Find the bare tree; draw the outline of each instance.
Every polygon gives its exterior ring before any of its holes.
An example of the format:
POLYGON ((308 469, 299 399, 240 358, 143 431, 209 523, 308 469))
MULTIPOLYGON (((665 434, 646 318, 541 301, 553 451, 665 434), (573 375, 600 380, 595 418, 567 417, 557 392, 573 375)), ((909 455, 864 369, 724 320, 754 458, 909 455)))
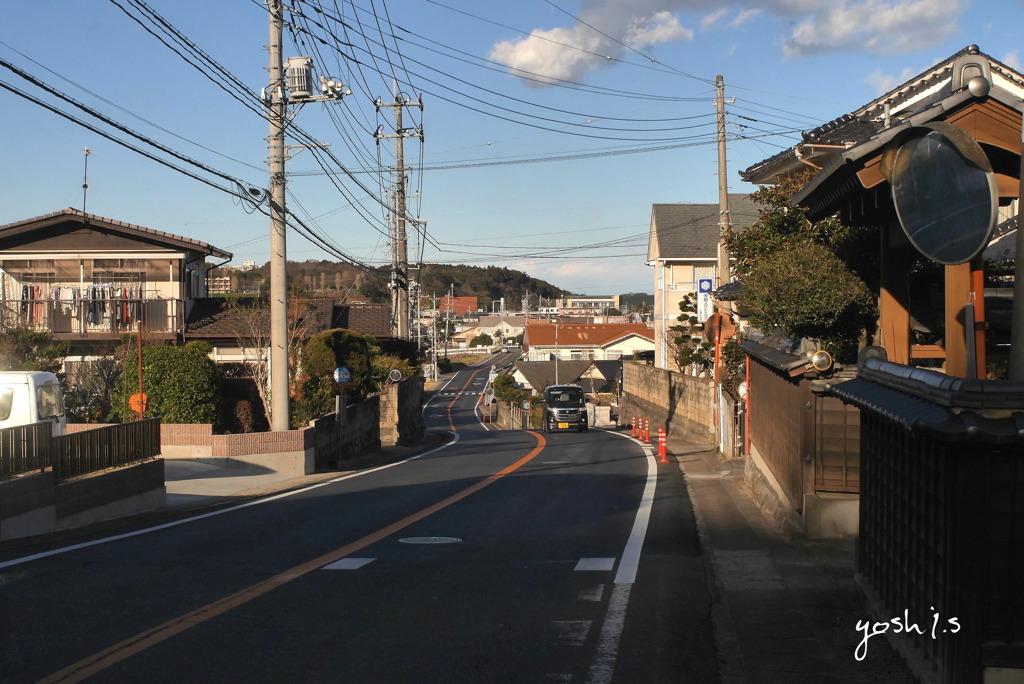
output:
MULTIPOLYGON (((253 380, 265 411, 268 421, 272 421, 272 409, 270 379, 270 350, 271 340, 268 303, 261 299, 254 299, 243 302, 231 302, 232 319, 236 321, 235 330, 242 356, 242 363, 253 380)), ((288 317, 288 357, 289 369, 288 390, 295 383, 302 360, 302 349, 313 323, 309 301, 293 293, 289 298, 288 317)))
POLYGON ((272 405, 270 393, 270 365, 269 361, 270 337, 269 311, 265 301, 258 299, 253 299, 244 304, 237 300, 231 302, 232 319, 236 321, 235 331, 242 356, 242 363, 253 380, 265 411, 268 421, 272 421, 272 405))

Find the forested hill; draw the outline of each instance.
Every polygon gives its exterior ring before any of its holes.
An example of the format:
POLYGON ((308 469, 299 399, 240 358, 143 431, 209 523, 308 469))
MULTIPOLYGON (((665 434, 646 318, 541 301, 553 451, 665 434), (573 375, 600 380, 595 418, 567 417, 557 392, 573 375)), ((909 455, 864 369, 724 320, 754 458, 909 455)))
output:
MULTIPOLYGON (((537 306, 538 297, 549 301, 569 292, 547 282, 533 278, 521 271, 498 267, 428 264, 419 272, 420 291, 425 298, 440 297, 453 293, 457 296, 477 296, 480 309, 489 310, 492 303, 504 297, 507 309, 518 309, 524 297, 529 296, 531 305, 537 306)), ((287 271, 290 282, 311 294, 321 293, 347 301, 387 302, 390 298, 387 286, 391 269, 384 267, 367 272, 344 263, 311 260, 304 262, 288 262, 287 271)), ((240 291, 256 292, 261 284, 269 283, 270 264, 247 271, 233 271, 237 281, 235 288, 240 291)), ((414 281, 418 277, 414 270, 410 275, 414 281)), ((428 306, 428 299, 424 299, 423 305, 428 306)))

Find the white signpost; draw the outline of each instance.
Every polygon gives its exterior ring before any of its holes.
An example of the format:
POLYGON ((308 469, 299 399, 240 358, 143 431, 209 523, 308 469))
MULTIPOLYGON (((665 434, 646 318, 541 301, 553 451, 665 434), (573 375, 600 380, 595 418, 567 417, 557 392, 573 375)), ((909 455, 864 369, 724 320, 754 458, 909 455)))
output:
POLYGON ((713 287, 713 283, 712 279, 698 279, 697 306, 697 318, 700 323, 704 323, 714 312, 711 294, 713 287))

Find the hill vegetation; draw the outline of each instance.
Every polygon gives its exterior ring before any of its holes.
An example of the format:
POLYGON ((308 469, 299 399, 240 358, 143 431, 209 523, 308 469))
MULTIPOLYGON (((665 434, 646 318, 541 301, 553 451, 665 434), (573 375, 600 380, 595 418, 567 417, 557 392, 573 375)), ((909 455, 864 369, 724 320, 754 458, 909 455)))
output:
MULTIPOLYGON (((531 308, 551 304, 553 300, 571 292, 517 270, 494 266, 482 267, 463 265, 425 264, 419 273, 412 271, 411 278, 418 279, 424 307, 434 305, 434 299, 453 293, 457 296, 476 296, 480 310, 491 310, 492 304, 504 298, 507 310, 519 310, 524 298, 528 298, 531 308)), ((388 288, 389 268, 381 267, 368 272, 347 264, 325 260, 311 260, 304 262, 287 262, 288 280, 308 293, 334 297, 337 301, 383 303, 390 301, 388 288)), ((270 267, 268 263, 260 267, 245 271, 233 271, 235 290, 244 293, 265 292, 269 282, 270 267)), ((623 295, 622 310, 636 310, 653 305, 653 295, 642 293, 623 295)))

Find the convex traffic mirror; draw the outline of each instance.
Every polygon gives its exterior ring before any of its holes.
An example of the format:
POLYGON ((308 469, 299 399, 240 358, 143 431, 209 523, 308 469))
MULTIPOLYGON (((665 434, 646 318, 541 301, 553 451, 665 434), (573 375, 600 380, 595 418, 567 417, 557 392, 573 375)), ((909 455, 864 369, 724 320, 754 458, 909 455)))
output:
POLYGON ((997 219, 998 201, 996 182, 991 164, 980 145, 962 129, 944 122, 935 122, 911 128, 897 136, 890 144, 882 159, 882 172, 890 181, 894 203, 900 223, 909 240, 922 254, 941 264, 960 264, 970 261, 987 246, 997 219))

